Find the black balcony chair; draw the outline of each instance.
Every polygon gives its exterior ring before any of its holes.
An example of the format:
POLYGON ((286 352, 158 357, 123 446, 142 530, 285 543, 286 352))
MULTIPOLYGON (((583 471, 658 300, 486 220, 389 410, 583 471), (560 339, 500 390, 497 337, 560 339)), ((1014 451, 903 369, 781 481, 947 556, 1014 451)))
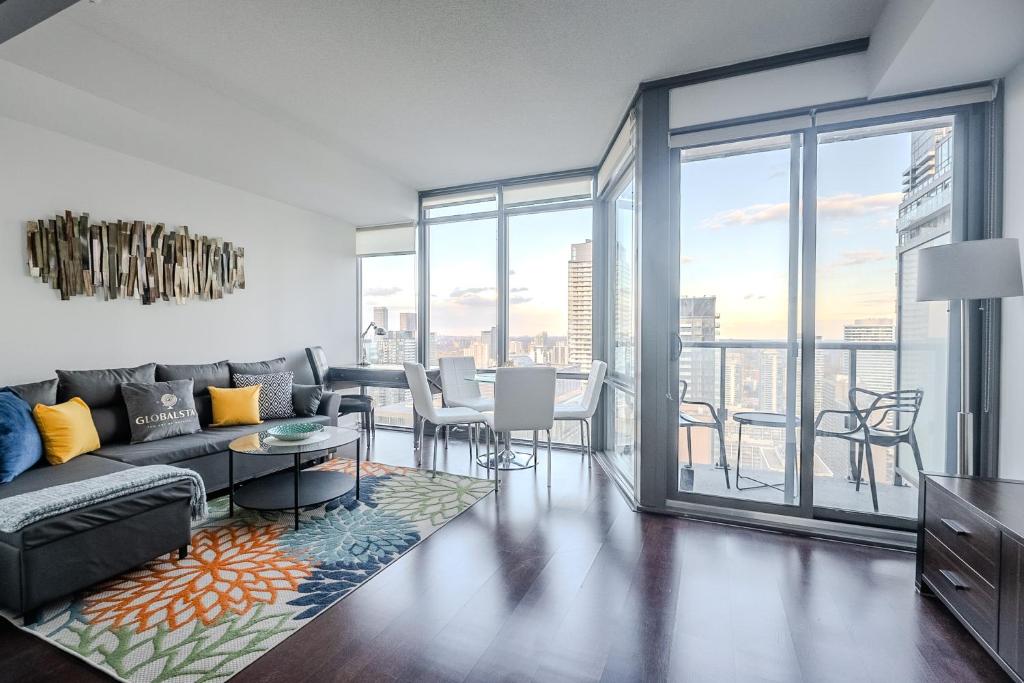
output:
POLYGON ((859 491, 864 460, 867 460, 869 481, 874 511, 879 512, 872 446, 898 448, 902 442, 911 446, 919 473, 923 468, 922 460, 914 429, 923 399, 923 390, 917 389, 878 392, 856 387, 849 391, 850 410, 823 410, 817 416, 815 422, 815 436, 837 438, 851 442, 856 445, 857 455, 854 477, 856 483, 855 490, 859 491), (827 415, 844 416, 844 427, 840 429, 822 428, 821 424, 827 415), (905 426, 899 427, 894 426, 896 417, 908 416, 905 426))
MULTIPOLYGON (((372 398, 365 395, 345 395, 340 398, 339 415, 359 413, 361 429, 371 438, 375 437, 375 406, 372 398)), ((327 376, 329 365, 324 350, 319 346, 312 346, 305 349, 315 383, 323 387, 325 391, 331 389, 328 387, 327 376)))
POLYGON ((719 437, 720 460, 725 477, 726 488, 730 488, 728 465, 725 449, 724 426, 715 408, 710 403, 685 399, 689 384, 684 380, 680 380, 680 395, 679 426, 686 430, 688 465, 691 471, 693 470, 691 428, 709 428, 717 430, 719 437), (709 413, 709 417, 693 415, 684 411, 684 406, 697 406, 705 408, 709 413))

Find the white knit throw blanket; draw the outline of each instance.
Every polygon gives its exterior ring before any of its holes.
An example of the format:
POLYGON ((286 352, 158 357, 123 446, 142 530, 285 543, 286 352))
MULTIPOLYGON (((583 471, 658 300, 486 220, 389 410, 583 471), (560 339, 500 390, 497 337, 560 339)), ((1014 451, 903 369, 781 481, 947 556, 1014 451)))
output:
POLYGON ((130 494, 154 488, 173 482, 188 481, 192 482, 191 517, 194 522, 203 519, 207 516, 206 494, 203 480, 199 474, 191 470, 165 465, 153 465, 132 468, 92 478, 60 485, 0 499, 0 532, 13 533, 38 521, 130 494))

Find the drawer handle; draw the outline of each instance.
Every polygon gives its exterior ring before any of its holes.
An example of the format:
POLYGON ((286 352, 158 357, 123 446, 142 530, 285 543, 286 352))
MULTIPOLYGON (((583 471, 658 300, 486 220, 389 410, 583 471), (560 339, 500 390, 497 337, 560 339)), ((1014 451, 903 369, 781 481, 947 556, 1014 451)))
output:
POLYGON ((955 520, 944 518, 940 519, 941 523, 949 529, 956 535, 970 535, 968 529, 955 520))
POLYGON ((938 572, 953 586, 955 590, 968 590, 969 586, 962 581, 956 573, 950 570, 943 569, 938 572))

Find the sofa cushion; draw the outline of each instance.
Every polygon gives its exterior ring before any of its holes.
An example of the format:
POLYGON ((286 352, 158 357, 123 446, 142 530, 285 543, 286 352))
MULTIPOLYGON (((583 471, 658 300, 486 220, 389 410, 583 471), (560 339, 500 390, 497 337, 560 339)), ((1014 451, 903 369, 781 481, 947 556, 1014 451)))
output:
POLYGON ((94 455, 135 466, 159 464, 173 464, 196 457, 227 451, 229 443, 236 438, 267 429, 274 426, 296 422, 316 422, 327 425, 330 421, 328 417, 319 415, 311 417, 270 420, 258 425, 247 425, 227 427, 211 428, 198 433, 138 444, 119 444, 105 445, 95 451, 94 455))
POLYGON ((120 384, 125 382, 150 383, 155 382, 155 364, 151 363, 133 368, 75 371, 57 370, 58 384, 57 399, 62 402, 76 396, 82 398, 92 410, 93 418, 101 443, 105 444, 130 441, 130 422, 122 397, 120 384))
POLYGON ((90 454, 86 454, 77 457, 59 466, 45 466, 34 468, 24 473, 9 483, 0 485, 0 499, 25 493, 30 493, 41 489, 77 481, 107 474, 125 469, 130 466, 90 454))
POLYGON ((295 416, 292 393, 293 372, 287 371, 260 375, 235 374, 232 379, 237 388, 250 387, 258 385, 260 389, 258 397, 260 419, 271 419, 286 418, 295 416))
POLYGON ((323 394, 323 388, 319 385, 305 385, 292 383, 292 400, 295 413, 299 416, 311 416, 317 414, 323 394))
POLYGON ((56 370, 59 379, 57 397, 60 402, 66 401, 73 397, 79 397, 91 408, 99 408, 123 402, 120 385, 127 382, 142 383, 155 383, 155 364, 149 363, 138 367, 128 368, 74 371, 56 370))
POLYGON ((227 388, 231 387, 231 373, 227 360, 214 363, 187 365, 173 365, 157 364, 155 372, 155 380, 160 382, 189 379, 193 380, 193 392, 194 396, 208 395, 208 387, 212 386, 216 387, 227 388))
POLYGON ((129 416, 133 443, 153 441, 171 437, 199 432, 201 428, 194 402, 192 378, 146 384, 126 383, 122 385, 122 391, 129 416))
POLYGON ((57 396, 58 380, 55 378, 38 382, 18 385, 13 385, 6 388, 18 396, 28 404, 30 408, 34 408, 36 404, 53 405, 57 402, 57 396))
MULTIPOLYGON (((15 532, 0 532, 0 543, 27 550, 70 536, 110 524, 124 521, 150 510, 181 501, 190 501, 192 486, 190 481, 176 481, 152 488, 126 494, 122 496, 40 520, 15 532)), ((107 552, 116 553, 121 550, 116 547, 106 547, 107 552)), ((162 529, 155 533, 163 533, 162 529)))
POLYGON ((275 359, 264 361, 239 363, 229 362, 230 371, 232 376, 237 374, 252 375, 261 375, 284 371, 286 367, 286 360, 283 356, 275 359))
POLYGON ((0 484, 5 484, 31 468, 42 458, 43 448, 40 435, 33 418, 30 405, 12 391, 2 390, 0 394, 0 484))

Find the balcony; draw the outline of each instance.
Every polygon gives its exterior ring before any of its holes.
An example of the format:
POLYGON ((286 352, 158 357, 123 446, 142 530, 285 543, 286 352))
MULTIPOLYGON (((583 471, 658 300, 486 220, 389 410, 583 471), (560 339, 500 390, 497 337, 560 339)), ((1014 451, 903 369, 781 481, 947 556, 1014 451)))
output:
MULTIPOLYGON (((721 419, 725 435, 725 454, 729 464, 730 488, 726 488, 716 430, 691 427, 693 478, 689 481, 686 429, 680 427, 678 459, 681 491, 767 502, 794 504, 799 503, 799 434, 795 432, 788 445, 785 428, 746 426, 742 434, 741 475, 778 486, 737 491, 735 479, 740 426, 733 417, 739 412, 800 413, 799 381, 786 379, 787 356, 794 356, 799 367, 798 344, 781 340, 686 341, 680 361, 680 378, 690 384, 686 399, 712 403, 721 419), (787 459, 791 464, 792 486, 785 486, 787 459)), ((823 410, 849 410, 848 393, 852 386, 884 391, 895 389, 899 354, 897 343, 888 341, 817 340, 815 350, 815 416, 823 410)), ((859 492, 856 488, 856 450, 854 444, 834 438, 818 437, 815 441, 814 470, 814 506, 874 513, 865 464, 859 492)), ((907 483, 916 479, 916 466, 910 448, 904 445, 899 449, 873 447, 880 514, 914 518, 917 512, 917 490, 907 483)), ((841 429, 856 426, 839 420, 823 426, 841 429)), ((685 406, 686 413, 704 418, 700 408, 685 406)), ((755 486, 755 481, 744 480, 741 486, 755 486)))

